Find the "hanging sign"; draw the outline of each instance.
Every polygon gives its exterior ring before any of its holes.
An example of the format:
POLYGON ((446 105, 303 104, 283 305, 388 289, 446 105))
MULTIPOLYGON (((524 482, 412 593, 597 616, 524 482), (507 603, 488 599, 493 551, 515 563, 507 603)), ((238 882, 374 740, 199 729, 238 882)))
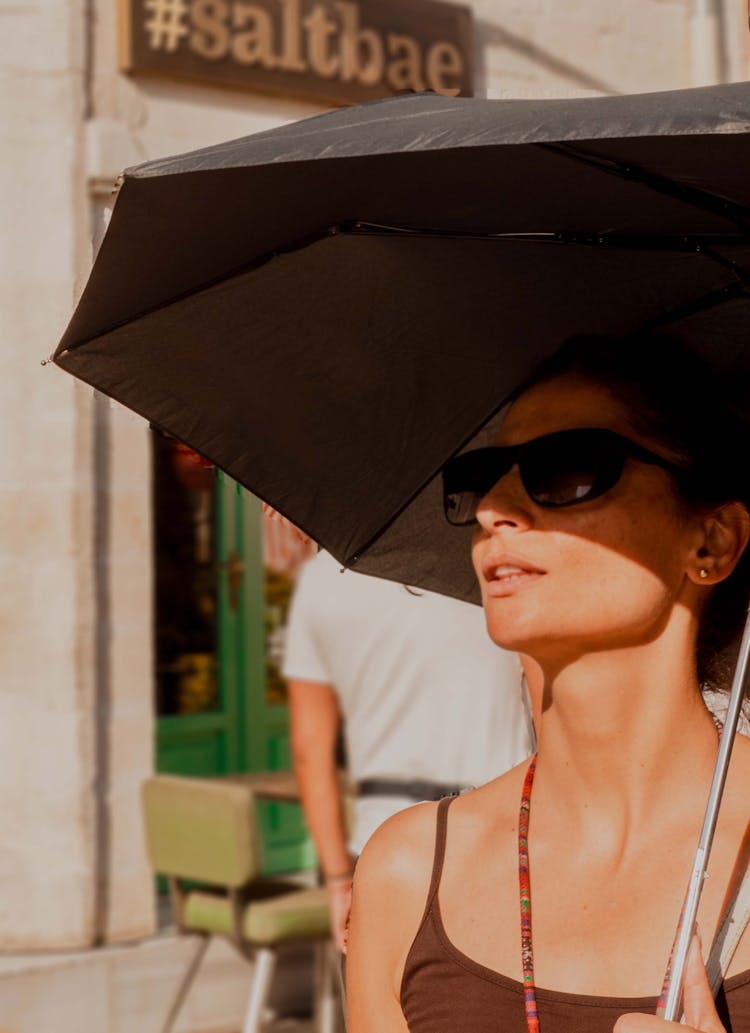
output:
POLYGON ((431 0, 193 0, 120 0, 120 66, 127 73, 177 77, 218 85, 290 94, 341 103, 355 103, 405 92, 430 90, 450 96, 472 96, 473 21, 470 7, 431 0))

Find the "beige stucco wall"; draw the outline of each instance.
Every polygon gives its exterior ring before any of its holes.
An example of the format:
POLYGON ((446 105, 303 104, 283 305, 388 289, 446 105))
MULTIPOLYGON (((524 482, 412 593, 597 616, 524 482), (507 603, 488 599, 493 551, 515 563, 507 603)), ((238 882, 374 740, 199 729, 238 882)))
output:
POLYGON ((0 107, 5 152, 13 157, 0 168, 3 224, 0 258, 0 344, 3 374, 0 378, 0 705, 0 947, 67 945, 88 937, 92 913, 93 802, 90 787, 93 776, 92 586, 91 545, 92 484, 90 462, 92 403, 87 391, 40 366, 68 313, 86 259, 85 192, 83 174, 83 4, 50 0, 45 4, 15 3, 2 12, 3 57, 0 69, 0 107))
MULTIPOLYGON (((1 4, 0 111, 8 160, 0 168, 3 226, 0 250, 0 400, 0 759, 0 949, 80 946, 98 939, 130 939, 153 929, 152 881, 143 853, 137 789, 151 765, 153 738, 151 654, 151 560, 148 438, 145 423, 38 360, 52 351, 82 286, 112 182, 124 166, 256 131, 319 111, 315 103, 158 80, 131 80, 116 71, 116 4, 111 0, 19 0, 1 4)), ((691 30, 690 0, 476 0, 478 92, 494 96, 551 96, 667 89, 695 82, 695 35, 691 30)), ((727 20, 723 45, 727 78, 744 79, 749 73, 746 0, 725 0, 727 20)))
POLYGON ((689 84, 687 52, 687 0, 630 0, 628 4, 610 0, 505 0, 501 3, 485 0, 474 5, 487 49, 487 92, 489 96, 548 97, 670 89, 689 84))
POLYGON ((154 929, 152 880, 145 862, 138 812, 137 786, 151 768, 153 735, 150 646, 149 468, 143 424, 94 398, 93 392, 40 360, 52 351, 85 280, 92 256, 92 203, 87 181, 87 38, 85 1, 50 0, 0 6, 4 44, 0 68, 0 108, 8 155, 0 173, 3 219, 0 278, 0 340, 4 374, 0 380, 0 711, 0 950, 77 947, 103 939, 141 935, 154 929))
POLYGON ((152 932, 154 925, 153 879, 145 858, 140 809, 140 784, 153 767, 154 735, 152 653, 152 583, 150 505, 150 465, 149 442, 141 419, 102 397, 97 402, 101 422, 107 425, 106 473, 99 488, 106 493, 105 585, 108 597, 107 613, 102 615, 101 635, 106 645, 101 665, 105 681, 106 719, 100 723, 103 772, 106 793, 102 809, 102 853, 99 907, 102 940, 110 941, 131 939, 152 932))
MULTIPOLYGON (((477 0, 472 4, 477 18, 480 82, 489 97, 547 97, 610 93, 629 93, 676 89, 700 84, 695 77, 696 57, 691 29, 696 0, 550 0, 477 0)), ((745 79, 749 73, 750 35, 747 28, 747 7, 744 0, 723 0, 725 23, 720 44, 723 50, 725 77, 728 81, 745 79)), ((697 44, 704 47, 705 39, 699 35, 697 44)), ((705 0, 702 6, 712 8, 711 0, 705 0)))

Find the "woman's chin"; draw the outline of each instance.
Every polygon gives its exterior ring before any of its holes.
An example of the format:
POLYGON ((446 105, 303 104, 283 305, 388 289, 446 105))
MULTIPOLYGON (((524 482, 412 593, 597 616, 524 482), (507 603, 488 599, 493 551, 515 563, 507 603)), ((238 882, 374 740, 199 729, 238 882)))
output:
POLYGON ((568 655, 572 649, 582 648, 585 644, 581 640, 580 630, 569 621, 560 618, 560 611, 557 606, 531 609, 511 606, 490 606, 485 605, 486 626, 490 638, 498 646, 506 650, 527 655, 535 659, 563 654, 568 655))
POLYGON ((488 597, 484 595, 483 604, 487 629, 490 637, 495 644, 505 649, 520 652, 529 652, 528 647, 555 635, 557 629, 550 627, 549 608, 529 607, 527 603, 518 606, 515 597, 488 597))
POLYGON ((494 619, 487 615, 487 630, 490 638, 496 645, 506 650, 525 654, 533 656, 541 644, 539 633, 528 628, 516 627, 510 622, 506 622, 494 619))

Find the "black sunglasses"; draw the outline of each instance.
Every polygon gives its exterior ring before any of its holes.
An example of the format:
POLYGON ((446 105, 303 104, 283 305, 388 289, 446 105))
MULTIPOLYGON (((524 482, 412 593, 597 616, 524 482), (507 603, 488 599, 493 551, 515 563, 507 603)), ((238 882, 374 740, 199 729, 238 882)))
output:
POLYGON ((516 463, 524 489, 533 503, 545 508, 569 507, 602 496, 619 482, 627 458, 631 457, 643 462, 656 465, 682 478, 687 475, 684 469, 611 430, 599 428, 582 428, 551 433, 515 446, 487 447, 467 452, 451 459, 443 468, 444 511, 449 523, 458 526, 474 523, 479 502, 516 463))

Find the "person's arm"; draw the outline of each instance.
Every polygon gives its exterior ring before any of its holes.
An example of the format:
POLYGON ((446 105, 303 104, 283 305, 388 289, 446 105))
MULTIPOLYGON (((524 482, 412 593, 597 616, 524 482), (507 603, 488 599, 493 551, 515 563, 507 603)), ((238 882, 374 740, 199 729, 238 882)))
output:
POLYGON ((291 719, 291 733, 294 769, 298 782, 305 817, 315 844, 322 872, 329 892, 333 939, 340 951, 346 950, 346 927, 351 901, 352 861, 348 850, 343 798, 336 766, 336 744, 340 723, 340 715, 336 693, 331 685, 291 678, 288 684, 291 719))

